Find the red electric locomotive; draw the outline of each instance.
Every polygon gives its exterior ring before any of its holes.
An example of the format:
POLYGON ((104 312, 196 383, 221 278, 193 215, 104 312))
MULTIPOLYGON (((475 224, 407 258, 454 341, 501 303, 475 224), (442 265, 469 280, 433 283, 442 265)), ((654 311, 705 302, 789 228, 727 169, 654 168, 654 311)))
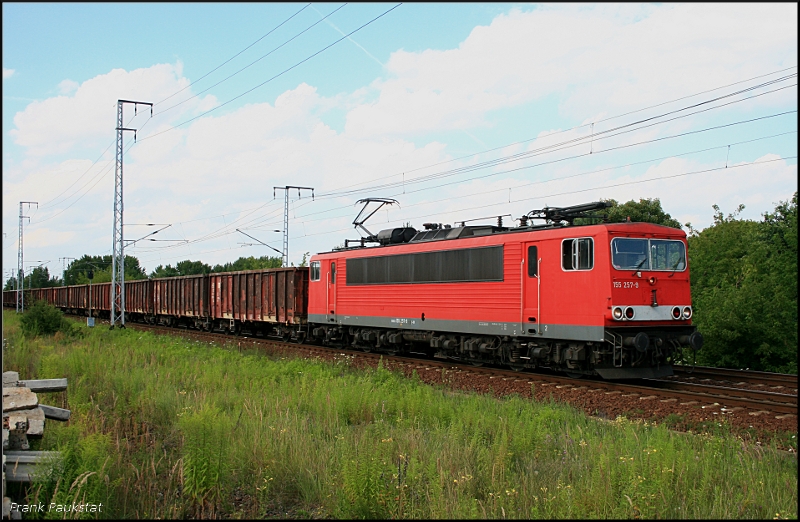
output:
POLYGON ((573 207, 542 209, 521 218, 519 227, 471 226, 450 227, 427 223, 425 231, 403 228, 384 231, 365 240, 381 243, 378 247, 345 249, 314 255, 310 263, 308 318, 311 336, 328 344, 341 344, 389 353, 416 352, 475 364, 498 363, 517 369, 544 367, 560 370, 576 376, 596 374, 609 379, 671 376, 671 361, 682 354, 683 346, 696 350, 702 346, 702 337, 691 324, 692 313, 685 233, 679 229, 644 223, 605 223, 573 226, 573 221, 610 205, 601 202, 573 207), (543 219, 545 224, 529 224, 534 219, 543 219))
MULTIPOLYGON (((701 349, 702 337, 691 324, 692 313, 685 233, 677 229, 645 223, 607 223, 575 225, 575 219, 595 217, 591 212, 609 207, 602 202, 563 208, 547 208, 521 217, 519 227, 488 226, 444 226, 426 223, 424 231, 407 228, 389 229, 372 236, 357 217, 354 223, 368 233, 357 248, 346 248, 313 256, 309 268, 286 268, 135 281, 126 284, 126 313, 130 320, 261 335, 276 334, 283 338, 393 353, 419 353, 476 364, 497 363, 516 369, 547 367, 576 376, 597 374, 606 379, 671 376, 671 362, 683 356, 683 348, 701 349), (363 248, 370 240, 381 244, 376 248, 363 248), (540 218, 545 224, 530 224, 540 218)), ((43 299, 71 313, 88 313, 89 295, 87 284, 68 287, 26 290, 26 302, 43 299)), ((91 315, 106 317, 109 313, 110 283, 92 284, 91 315)), ((15 306, 16 294, 4 291, 3 306, 15 306)), ((361 200, 369 202, 390 203, 394 200, 361 200)))

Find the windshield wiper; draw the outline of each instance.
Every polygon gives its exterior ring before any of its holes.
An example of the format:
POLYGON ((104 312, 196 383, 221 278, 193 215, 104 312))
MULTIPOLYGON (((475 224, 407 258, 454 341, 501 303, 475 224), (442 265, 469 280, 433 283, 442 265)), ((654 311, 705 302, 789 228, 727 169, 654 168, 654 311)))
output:
POLYGON ((667 277, 672 277, 674 274, 677 268, 677 266, 681 264, 684 260, 682 257, 678 259, 674 265, 673 264, 672 273, 667 277))
POLYGON ((645 256, 642 260, 636 267, 632 275, 636 275, 636 274, 643 265, 647 260, 647 256, 645 256))

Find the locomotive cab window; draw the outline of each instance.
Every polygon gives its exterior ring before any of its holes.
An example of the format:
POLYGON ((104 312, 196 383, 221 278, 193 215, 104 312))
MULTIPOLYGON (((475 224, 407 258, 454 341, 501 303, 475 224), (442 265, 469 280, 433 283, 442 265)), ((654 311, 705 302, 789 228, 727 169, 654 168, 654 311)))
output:
POLYGON ((310 263, 310 281, 320 281, 320 262, 315 261, 310 263))
POLYGON ((648 270, 671 271, 684 271, 686 267, 686 255, 685 244, 681 241, 638 238, 615 238, 611 240, 612 264, 616 270, 648 270))
POLYGON ((593 238, 578 238, 576 239, 567 239, 562 242, 562 268, 565 270, 592 270, 594 259, 593 252, 593 238))

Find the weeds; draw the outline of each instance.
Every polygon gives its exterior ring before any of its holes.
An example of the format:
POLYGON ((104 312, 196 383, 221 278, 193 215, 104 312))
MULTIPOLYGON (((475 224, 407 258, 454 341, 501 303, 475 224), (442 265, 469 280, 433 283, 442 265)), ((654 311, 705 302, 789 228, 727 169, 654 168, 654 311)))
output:
POLYGON ((80 330, 72 321, 65 318, 60 310, 49 304, 45 301, 41 300, 36 302, 24 312, 20 320, 20 327, 22 331, 26 336, 33 337, 42 335, 47 336, 61 333, 61 339, 65 338, 71 338, 79 334, 80 330))
POLYGON ((81 498, 109 505, 101 517, 146 518, 304 516, 351 518, 743 518, 797 518, 797 463, 768 447, 747 446, 721 429, 713 435, 674 435, 665 428, 619 419, 610 423, 589 418, 569 407, 554 403, 535 403, 516 397, 501 399, 465 393, 451 394, 381 368, 365 371, 352 370, 346 358, 335 362, 268 357, 134 331, 94 330, 68 344, 20 335, 14 314, 5 315, 7 369, 17 369, 23 378, 68 377, 72 420, 67 426, 49 422, 40 449, 62 449, 65 462, 30 492, 41 500, 81 498))

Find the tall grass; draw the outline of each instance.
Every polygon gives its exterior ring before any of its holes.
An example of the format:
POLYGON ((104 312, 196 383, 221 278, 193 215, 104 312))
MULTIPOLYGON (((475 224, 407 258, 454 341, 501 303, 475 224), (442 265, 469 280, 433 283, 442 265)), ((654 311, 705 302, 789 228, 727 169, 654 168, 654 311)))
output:
MULTIPOLYGON (((503 399, 467 394, 453 394, 385 370, 354 371, 345 356, 336 362, 276 358, 130 330, 95 329, 70 344, 20 336, 13 313, 5 315, 5 369, 19 369, 22 378, 69 377, 70 426, 48 422, 41 448, 64 448, 69 456, 58 470, 71 485, 88 470, 80 495, 109 505, 101 516, 130 518, 309 516, 348 518, 748 518, 797 518, 797 460, 770 447, 747 446, 720 427, 719 435, 678 435, 663 428, 619 419, 613 423, 590 418, 563 404, 539 404, 517 397, 503 399)), ((53 495, 56 475, 38 485, 39 496, 53 495)))

